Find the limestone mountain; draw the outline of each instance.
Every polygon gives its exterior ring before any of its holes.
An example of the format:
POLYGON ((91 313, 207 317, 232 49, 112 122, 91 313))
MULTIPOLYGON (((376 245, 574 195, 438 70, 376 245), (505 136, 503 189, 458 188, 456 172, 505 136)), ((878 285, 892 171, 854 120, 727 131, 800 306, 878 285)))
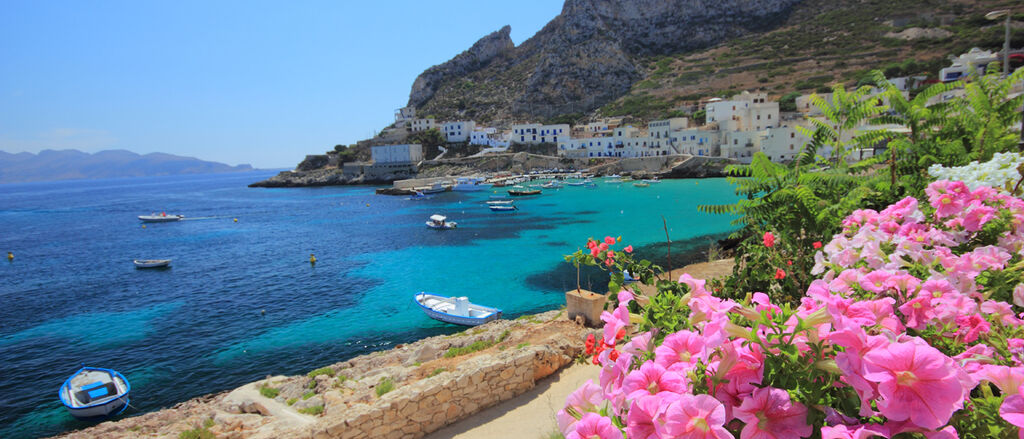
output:
POLYGON ((109 150, 97 152, 92 154, 76 150, 44 150, 36 154, 25 152, 14 154, 0 151, 0 183, 29 182, 77 179, 120 178, 129 177, 216 173, 251 171, 252 167, 248 164, 233 166, 186 157, 162 153, 152 153, 141 155, 125 150, 109 150))
POLYGON ((946 64, 947 57, 975 46, 998 51, 1002 41, 1002 26, 983 19, 986 11, 1015 6, 1012 0, 682 0, 566 0, 561 13, 532 37, 516 48, 508 37, 508 26, 487 36, 450 61, 427 69, 414 83, 408 104, 417 108, 419 113, 447 120, 472 119, 482 122, 521 120, 542 121, 557 115, 584 114, 600 109, 601 114, 664 117, 674 109, 705 96, 724 95, 745 89, 764 89, 777 98, 794 90, 808 93, 833 83, 856 84, 870 69, 887 69, 891 75, 932 73, 946 64))

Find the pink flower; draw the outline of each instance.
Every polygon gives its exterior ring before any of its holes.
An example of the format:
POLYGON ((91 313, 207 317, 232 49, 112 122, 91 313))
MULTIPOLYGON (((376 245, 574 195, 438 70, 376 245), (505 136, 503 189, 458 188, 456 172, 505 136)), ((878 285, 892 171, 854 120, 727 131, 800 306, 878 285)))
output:
POLYGON ((891 420, 900 421, 909 419, 916 425, 929 429, 936 429, 946 424, 954 411, 962 408, 966 390, 962 382, 966 374, 954 364, 953 360, 927 344, 910 342, 892 344, 871 351, 864 355, 865 379, 878 384, 879 399, 877 405, 882 414, 891 420))
POLYGON ((764 236, 763 237, 763 242, 765 246, 766 247, 770 248, 774 246, 775 242, 775 236, 770 232, 765 232, 764 236))
POLYGON ((626 434, 629 439, 660 439, 656 431, 655 418, 659 417, 664 408, 671 400, 671 398, 661 398, 654 396, 644 396, 632 402, 628 412, 626 423, 626 434))
POLYGON ((565 436, 574 430, 577 419, 571 412, 581 415, 590 412, 597 412, 604 399, 602 389, 598 386, 594 384, 592 380, 588 380, 584 385, 568 396, 565 407, 556 413, 556 419, 560 430, 565 436))
POLYGON ((1000 408, 1000 416, 1009 423, 1018 427, 1024 428, 1024 386, 1018 389, 1018 393, 1007 397, 1003 402, 1000 408))
POLYGON ((966 343, 970 343, 977 340, 979 334, 989 332, 990 328, 990 324, 981 316, 977 314, 973 314, 969 316, 961 315, 955 318, 956 323, 960 328, 960 333, 962 336, 962 340, 966 343))
POLYGON ((998 365, 987 364, 982 366, 978 372, 974 375, 974 378, 987 381, 997 386, 1004 395, 1014 395, 1024 383, 1024 367, 1013 367, 998 365))
POLYGON ((623 381, 622 390, 626 395, 626 399, 633 401, 644 395, 658 395, 663 392, 670 392, 679 394, 686 393, 688 389, 686 379, 681 375, 672 371, 668 371, 663 367, 651 362, 645 362, 640 368, 629 373, 623 381))
POLYGON ((723 403, 708 395, 698 395, 684 394, 677 400, 669 405, 664 414, 665 421, 659 432, 662 437, 693 439, 731 439, 732 435, 723 427, 726 419, 723 403))
POLYGON ((806 422, 807 408, 800 403, 791 401, 789 395, 785 390, 771 387, 758 388, 734 410, 735 416, 746 424, 741 432, 741 439, 759 438, 774 438, 778 439, 807 437, 811 435, 813 429, 806 422))
POLYGON ((822 242, 820 241, 815 241, 812 245, 814 249, 818 249, 822 248, 822 242))
POLYGON ((606 346, 612 347, 616 344, 618 332, 629 325, 630 320, 627 302, 621 302, 617 308, 611 313, 604 311, 601 315, 601 320, 605 322, 604 329, 604 334, 603 341, 606 346))
POLYGON ((855 426, 837 425, 835 426, 821 426, 822 439, 870 439, 880 436, 885 437, 889 437, 888 428, 878 425, 863 425, 855 426))
POLYGON ((604 239, 604 243, 609 246, 614 245, 616 242, 615 238, 608 236, 607 235, 604 239))
POLYGON ((623 439, 621 431, 613 425, 611 419, 599 415, 595 413, 586 413, 575 426, 575 429, 566 435, 566 439, 590 439, 594 438, 603 439, 623 439))
POLYGON ((661 345, 655 349, 655 362, 660 365, 666 368, 671 368, 677 364, 687 370, 695 366, 698 361, 705 356, 703 353, 705 345, 704 338, 698 334, 686 330, 682 330, 666 337, 661 345))
POLYGON ((633 251, 633 247, 632 245, 628 245, 622 250, 627 253, 632 253, 633 251))

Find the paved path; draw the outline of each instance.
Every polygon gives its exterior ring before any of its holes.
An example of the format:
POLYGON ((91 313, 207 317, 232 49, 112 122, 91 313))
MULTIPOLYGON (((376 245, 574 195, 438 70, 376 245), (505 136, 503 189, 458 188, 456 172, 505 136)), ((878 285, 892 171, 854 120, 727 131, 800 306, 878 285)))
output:
POLYGON ((430 434, 424 439, 487 439, 496 438, 547 439, 557 432, 557 425, 554 414, 564 406, 566 398, 589 379, 598 382, 599 367, 589 364, 583 365, 575 364, 539 381, 536 387, 517 397, 485 410, 430 434))

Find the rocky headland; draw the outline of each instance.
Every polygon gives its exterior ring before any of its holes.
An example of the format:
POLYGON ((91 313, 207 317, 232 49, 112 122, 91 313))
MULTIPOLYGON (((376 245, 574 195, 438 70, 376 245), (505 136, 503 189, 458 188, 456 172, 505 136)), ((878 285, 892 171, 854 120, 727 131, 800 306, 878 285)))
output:
POLYGON ((337 363, 300 376, 273 376, 226 392, 195 398, 170 408, 59 435, 64 439, 107 438, 155 438, 212 437, 227 439, 307 438, 314 439, 371 437, 380 438, 418 438, 502 401, 506 401, 534 387, 536 381, 557 371, 582 353, 583 340, 591 330, 567 319, 564 311, 557 310, 512 320, 500 320, 454 334, 437 336, 337 363))

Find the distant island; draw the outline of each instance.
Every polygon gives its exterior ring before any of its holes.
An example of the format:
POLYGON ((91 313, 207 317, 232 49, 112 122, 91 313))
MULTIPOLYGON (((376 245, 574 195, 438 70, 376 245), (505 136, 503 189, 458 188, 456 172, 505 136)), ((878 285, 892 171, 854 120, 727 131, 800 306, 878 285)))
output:
POLYGON ((67 150, 44 150, 36 154, 25 152, 14 154, 0 151, 0 183, 33 182, 78 179, 91 179, 217 173, 250 171, 254 169, 248 164, 233 166, 220 163, 162 153, 153 153, 142 155, 125 150, 107 150, 92 154, 72 149, 67 150))

